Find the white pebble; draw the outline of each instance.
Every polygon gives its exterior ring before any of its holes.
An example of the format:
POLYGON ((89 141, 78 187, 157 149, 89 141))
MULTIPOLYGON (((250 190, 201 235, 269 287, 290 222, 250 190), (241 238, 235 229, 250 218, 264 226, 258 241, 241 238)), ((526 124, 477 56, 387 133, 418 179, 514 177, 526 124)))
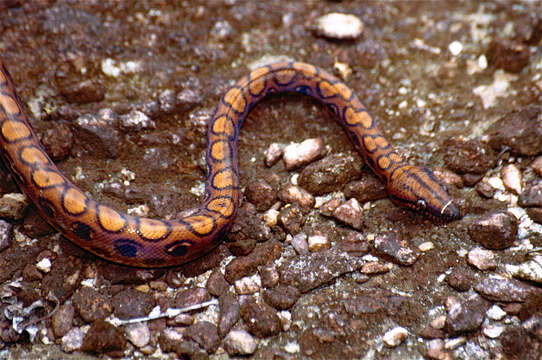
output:
POLYGON ((37 263, 36 266, 39 270, 45 273, 48 273, 51 269, 51 262, 49 258, 44 258, 37 263))
POLYGON ((463 48, 463 46, 461 42, 457 41, 453 41, 453 42, 449 44, 448 48, 450 52, 453 56, 457 56, 458 55, 462 52, 463 48))
POLYGON ((502 308, 501 307, 497 305, 493 305, 492 307, 487 310, 486 314, 488 318, 494 320, 498 321, 503 319, 506 314, 506 312, 502 310, 502 308))
POLYGON ((360 36, 363 30, 363 24, 359 18, 354 15, 338 13, 330 13, 316 19, 316 27, 315 29, 318 34, 329 38, 342 39, 354 39, 360 36))
POLYGON ((235 281, 234 285, 237 293, 241 295, 246 295, 253 294, 260 290, 261 286, 261 279, 258 274, 248 277, 244 277, 236 281, 235 281))
POLYGON ((419 245, 418 248, 420 251, 425 252, 433 249, 434 247, 434 243, 429 241, 428 241, 419 245))
POLYGON ((311 162, 323 156, 325 152, 324 143, 321 138, 314 138, 312 139, 308 139, 300 143, 294 143, 289 145, 285 147, 283 157, 286 169, 289 170, 293 169, 311 162))
POLYGON ((498 338, 502 333, 504 331, 504 327, 500 325, 490 325, 483 327, 482 331, 485 336, 492 339, 498 338))
POLYGON ((512 164, 508 164, 502 168, 501 173, 502 178, 504 186, 509 190, 513 192, 518 195, 522 192, 522 181, 521 174, 519 170, 516 165, 512 164))
POLYGON ((322 235, 318 234, 319 235, 315 235, 309 236, 308 241, 308 247, 311 252, 315 252, 320 251, 326 249, 330 247, 330 244, 328 239, 327 236, 322 235))
POLYGON ((396 327, 386 332, 386 333, 383 337, 383 342, 387 345, 391 347, 393 347, 397 346, 403 342, 406 338, 408 335, 408 330, 402 327, 396 327))

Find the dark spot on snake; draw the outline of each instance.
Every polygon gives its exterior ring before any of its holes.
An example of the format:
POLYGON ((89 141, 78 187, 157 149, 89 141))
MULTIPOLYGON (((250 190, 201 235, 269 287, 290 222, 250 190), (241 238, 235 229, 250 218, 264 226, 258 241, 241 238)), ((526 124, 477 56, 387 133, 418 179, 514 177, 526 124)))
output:
POLYGON ((93 231, 91 227, 88 225, 84 223, 76 221, 72 225, 72 232, 78 237, 85 240, 90 241, 92 240, 92 235, 93 231))
POLYGON ((141 245, 134 241, 127 239, 118 239, 113 244, 116 251, 122 256, 132 258, 137 256, 137 252, 141 247, 141 245))
POLYGON ((166 246, 165 249, 166 253, 167 253, 172 256, 184 256, 188 251, 188 250, 192 245, 190 242, 181 240, 180 241, 176 241, 166 246))

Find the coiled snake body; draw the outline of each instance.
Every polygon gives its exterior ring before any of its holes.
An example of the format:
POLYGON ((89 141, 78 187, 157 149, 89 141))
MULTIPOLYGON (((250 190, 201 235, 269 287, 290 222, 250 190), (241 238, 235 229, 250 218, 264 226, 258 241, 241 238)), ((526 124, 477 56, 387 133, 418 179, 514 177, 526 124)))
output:
POLYGON ((2 157, 13 173, 20 187, 33 202, 44 217, 66 237, 79 246, 101 257, 116 263, 140 267, 165 267, 187 262, 208 252, 218 245, 232 223, 239 203, 240 193, 237 152, 238 136, 242 123, 253 105, 270 93, 293 91, 313 96, 329 106, 368 165, 385 184, 390 198, 397 205, 422 212, 438 222, 446 222, 459 218, 459 208, 449 197, 444 187, 437 182, 429 169, 408 165, 383 136, 368 111, 348 87, 331 74, 310 64, 294 62, 282 62, 258 68, 236 82, 220 100, 209 125, 207 143, 207 175, 204 201, 198 209, 186 216, 175 220, 159 220, 127 215, 88 197, 62 174, 47 155, 27 121, 13 82, 4 64, 0 61, 0 142, 2 157))

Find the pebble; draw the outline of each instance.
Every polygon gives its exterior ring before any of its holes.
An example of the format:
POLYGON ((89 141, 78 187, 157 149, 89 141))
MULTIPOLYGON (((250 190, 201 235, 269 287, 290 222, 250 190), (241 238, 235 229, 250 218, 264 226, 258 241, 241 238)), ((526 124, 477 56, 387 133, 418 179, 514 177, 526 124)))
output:
POLYGON ((542 181, 533 184, 525 189, 520 195, 518 201, 519 205, 523 207, 542 207, 542 181))
POLYGON ((181 113, 184 113, 191 110, 197 106, 202 104, 204 99, 202 95, 199 90, 192 87, 193 88, 188 88, 181 91, 176 95, 175 103, 177 111, 181 113))
POLYGON ((445 360, 451 360, 453 359, 452 355, 445 350, 445 345, 443 340, 441 339, 433 339, 435 340, 430 340, 427 345, 427 356, 432 359, 445 360))
POLYGON ((261 281, 258 275, 248 277, 244 277, 238 280, 236 280, 234 284, 237 294, 242 295, 246 295, 253 294, 259 291, 261 287, 261 281))
POLYGON ((361 167, 363 163, 358 155, 354 155, 349 153, 338 153, 327 156, 320 160, 306 166, 300 173, 298 183, 302 187, 312 194, 321 195, 334 191, 351 181, 359 179, 362 172, 361 167))
POLYGON ((226 280, 220 269, 214 269, 207 280, 206 284, 206 288, 209 293, 214 296, 218 297, 223 294, 228 290, 230 285, 226 280))
POLYGON ((359 230, 362 228, 364 219, 363 210, 358 201, 354 197, 343 204, 337 207, 333 212, 333 217, 342 222, 350 226, 355 229, 359 230))
POLYGON ((519 73, 523 68, 529 64, 530 58, 530 52, 528 46, 508 40, 492 40, 488 47, 486 54, 487 59, 489 64, 497 68, 501 68, 512 73, 519 73))
POLYGON ((499 150, 505 146, 510 148, 511 153, 528 156, 534 156, 539 155, 542 144, 542 128, 541 123, 542 107, 538 106, 525 106, 514 110, 504 116, 495 122, 487 129, 485 133, 492 148, 499 150))
POLYGON ((305 213, 309 212, 315 205, 315 200, 314 196, 301 187, 290 184, 282 186, 278 194, 278 196, 283 202, 293 204, 297 204, 301 209, 305 213))
POLYGON ((442 315, 435 318, 435 319, 430 322, 431 327, 432 327, 435 329, 440 329, 444 328, 446 321, 446 316, 444 315, 442 315))
POLYGON ((468 227, 468 232, 472 239, 484 246, 485 248, 499 250, 512 246, 516 238, 518 227, 518 222, 515 217, 506 212, 494 212, 496 213, 491 213, 474 220, 468 227))
POLYGON ((36 265, 36 268, 41 271, 41 272, 46 273, 50 272, 51 268, 51 260, 48 258, 43 258, 43 259, 39 261, 36 265))
POLYGON ((10 223, 4 220, 0 219, 0 251, 2 251, 9 247, 11 243, 11 239, 13 230, 13 225, 10 223))
POLYGON ((209 355, 214 353, 219 346, 220 340, 217 329, 215 325, 207 321, 200 321, 185 329, 184 333, 184 337, 191 340, 195 342, 205 349, 209 355))
POLYGON ((97 320, 92 324, 84 337, 81 351, 98 354, 111 353, 112 357, 117 357, 122 354, 126 346, 126 340, 122 331, 118 328, 103 320, 97 320))
POLYGON ((394 232, 385 232, 387 233, 380 234, 375 237, 374 244, 375 251, 379 254, 390 257, 396 263, 407 266, 414 264, 418 258, 418 254, 408 246, 408 242, 400 237, 394 232))
POLYGON ((104 319, 112 313, 112 307, 110 300, 92 288, 85 286, 81 286, 75 293, 72 298, 72 302, 75 309, 84 321, 91 323, 100 320, 104 319))
POLYGON ((522 181, 521 174, 519 170, 516 165, 512 164, 508 164, 502 168, 501 173, 502 178, 504 184, 507 189, 513 192, 518 195, 522 192, 522 181))
POLYGON ((423 252, 426 252, 431 250, 434 249, 434 243, 429 241, 428 241, 421 243, 418 247, 419 250, 423 252))
POLYGON ((482 328, 482 333, 487 337, 493 339, 498 338, 503 332, 505 328, 503 326, 499 325, 487 325, 482 328))
POLYGON ((272 264, 267 264, 258 268, 258 272, 259 272, 261 278, 262 286, 266 287, 267 288, 272 288, 278 284, 280 278, 279 275, 278 271, 275 264, 271 263, 272 264))
POLYGON ((339 248, 343 251, 347 252, 350 255, 360 257, 368 253, 370 249, 369 250, 369 245, 363 235, 357 232, 353 231, 348 234, 344 240, 339 243, 339 248))
POLYGON ((467 255, 467 262, 471 265, 475 267, 480 270, 492 270, 496 268, 497 264, 493 251, 483 249, 478 247, 469 251, 467 255))
POLYGON ((277 192, 268 182, 263 179, 256 179, 248 184, 245 191, 245 195, 251 203, 253 203, 258 211, 263 211, 268 209, 276 202, 277 198, 277 192))
POLYGON ((361 34, 363 30, 363 23, 357 16, 349 14, 337 13, 329 13, 316 19, 314 29, 315 33, 318 35, 334 39, 347 39, 349 40, 358 38, 361 34))
POLYGON ((74 129, 76 137, 84 140, 84 146, 90 149, 94 152, 97 152, 99 156, 103 157, 116 158, 119 153, 119 146, 122 142, 120 133, 116 129, 118 122, 118 116, 112 109, 105 108, 100 110, 95 114, 86 114, 79 117, 74 121, 74 129))
POLYGON ((542 284, 542 255, 535 255, 530 259, 518 265, 507 264, 505 267, 507 273, 517 278, 532 281, 539 284, 542 284))
POLYGON ((229 332, 224 341, 224 348, 230 356, 241 355, 249 355, 253 354, 256 350, 258 345, 255 339, 247 332, 243 330, 234 330, 229 332))
POLYGON ((147 316, 155 305, 155 300, 150 294, 142 292, 132 288, 129 288, 121 291, 113 296, 111 300, 114 310, 114 314, 121 319, 127 319, 147 316))
MULTIPOLYGON (((325 216, 332 216, 335 209, 341 205, 344 201, 344 197, 342 193, 338 192, 339 193, 334 193, 330 199, 322 204, 323 205, 319 206, 319 213, 325 216)), ((318 198, 322 200, 322 197, 318 198)))
POLYGON ((193 306, 210 300, 211 298, 207 289, 200 287, 193 287, 180 292, 176 295, 174 303, 176 308, 181 308, 193 306))
POLYGON ((87 326, 78 327, 74 328, 69 331, 62 337, 61 342, 61 347, 62 351, 69 353, 79 350, 83 344, 83 340, 87 332, 91 325, 85 325, 87 326))
POLYGON ((263 293, 263 298, 266 303, 271 306, 278 310, 286 310, 292 307, 296 302, 300 295, 299 289, 289 285, 280 285, 272 289, 266 289, 263 293))
POLYGON ((175 111, 176 105, 176 98, 175 94, 173 90, 168 89, 163 91, 158 95, 158 102, 160 106, 160 111, 165 114, 171 114, 175 111))
POLYGON ((218 329, 218 333, 220 337, 224 337, 237 322, 240 318, 240 305, 236 298, 232 294, 226 293, 219 298, 219 314, 218 329))
POLYGON ((463 301, 451 296, 447 298, 446 303, 447 314, 445 330, 452 335, 467 332, 474 331, 478 329, 482 323, 489 305, 482 297, 477 294, 473 294, 463 301))
POLYGON ((327 236, 319 234, 315 234, 308 237, 308 248, 310 252, 318 252, 326 249, 330 247, 331 245, 327 236))
POLYGON ((237 280, 241 278, 255 273, 259 266, 265 265, 281 255, 283 249, 283 245, 277 241, 271 240, 257 245, 253 251, 246 256, 237 257, 231 260, 226 266, 225 273, 225 278, 231 285, 237 280))
POLYGON ((270 306, 264 303, 257 302, 259 303, 251 303, 241 306, 241 316, 246 324, 250 332, 259 338, 263 338, 279 334, 281 328, 281 324, 276 311, 270 306))
POLYGON ((457 173, 462 174, 485 174, 494 164, 496 156, 490 146, 477 140, 449 139, 444 142, 445 150, 444 160, 448 168, 457 173))
POLYGON ((142 348, 149 344, 150 340, 150 332, 149 328, 147 324, 142 322, 137 323, 127 324, 124 328, 126 337, 132 344, 138 348, 142 348))
POLYGON ((320 138, 314 138, 312 139, 308 139, 300 143, 294 143, 287 146, 284 149, 283 159, 287 170, 291 170, 303 166, 324 156, 325 152, 325 148, 323 140, 320 138))
POLYGON ((22 219, 29 204, 29 200, 24 194, 20 193, 9 193, 3 195, 0 199, 0 218, 18 221, 22 219))
POLYGON ((267 167, 270 167, 277 163, 283 155, 285 146, 281 144, 277 143, 272 143, 266 150, 264 154, 264 162, 267 167))
POLYGON ((356 198, 360 204, 363 204, 370 201, 373 201, 387 198, 387 193, 383 184, 378 178, 369 172, 363 172, 360 179, 349 182, 344 188, 344 196, 347 198, 356 198))
MULTIPOLYGON (((54 334, 56 338, 63 337, 72 329, 73 325, 73 321, 75 313, 75 310, 72 304, 64 304, 58 307, 58 311, 56 311, 52 317, 52 329, 54 334)), ((81 338, 81 344, 82 342, 82 336, 81 338)))
POLYGON ((541 292, 541 290, 535 287, 514 279, 509 279, 501 277, 485 277, 475 285, 475 290, 490 301, 511 302, 523 302, 531 296, 541 292))
POLYGON ((279 267, 279 271, 281 282, 295 286, 302 294, 322 285, 330 282, 343 274, 359 270, 365 264, 364 260, 358 257, 350 255, 338 249, 333 248, 326 250, 297 256, 282 262, 279 267), (298 270, 303 268, 303 271, 298 270))
POLYGON ((152 120, 144 113, 137 110, 133 110, 127 114, 119 116, 119 125, 122 130, 131 131, 138 131, 152 129, 156 129, 156 123, 152 120))
POLYGON ((271 208, 263 214, 263 219, 266 225, 270 227, 272 227, 276 225, 278 221, 279 211, 273 208, 271 208))
POLYGON ((381 263, 377 261, 366 262, 361 268, 360 271, 363 274, 369 275, 380 274, 388 272, 393 268, 393 265, 389 263, 385 264, 381 263))
POLYGON ((383 337, 383 342, 387 345, 391 347, 395 347, 402 343, 406 338, 408 335, 408 330, 402 327, 396 327, 386 332, 383 337))
POLYGON ((535 158, 535 160, 531 163, 530 167, 531 166, 538 176, 542 177, 542 156, 539 156, 535 158))
POLYGON ((280 224, 288 234, 294 234, 299 232, 304 221, 303 213, 301 209, 298 205, 293 205, 291 206, 286 206, 280 211, 279 216, 279 222, 280 224))
POLYGON ((299 233, 294 236, 290 242, 297 254, 302 255, 304 255, 309 253, 309 245, 307 241, 307 235, 303 233, 299 233))
POLYGON ((501 320, 506 316, 506 312, 502 310, 502 308, 494 303, 494 305, 490 307, 486 313, 486 315, 489 319, 497 321, 501 320))

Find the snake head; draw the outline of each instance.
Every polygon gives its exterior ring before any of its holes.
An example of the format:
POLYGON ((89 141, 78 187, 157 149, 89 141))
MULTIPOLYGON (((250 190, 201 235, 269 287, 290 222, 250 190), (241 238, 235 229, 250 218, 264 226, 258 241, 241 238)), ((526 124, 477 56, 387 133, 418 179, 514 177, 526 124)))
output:
POLYGON ((393 171, 386 186, 389 195, 392 201, 401 207, 405 207, 424 214, 430 218, 435 222, 440 224, 450 222, 459 219, 461 216, 458 205, 454 202, 448 194, 445 187, 438 182, 431 170, 423 167, 405 165, 393 171))

